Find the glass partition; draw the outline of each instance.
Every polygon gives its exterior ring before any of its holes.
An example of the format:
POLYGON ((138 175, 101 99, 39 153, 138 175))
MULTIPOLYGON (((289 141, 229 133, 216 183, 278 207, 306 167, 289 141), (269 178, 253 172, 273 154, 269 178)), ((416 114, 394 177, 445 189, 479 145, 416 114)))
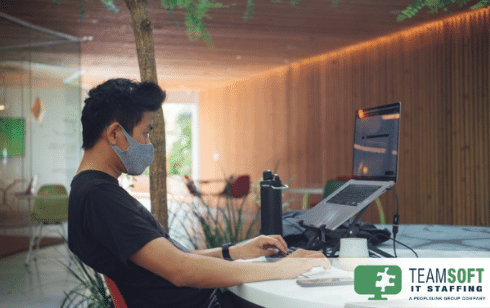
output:
POLYGON ((68 188, 81 158, 81 83, 80 58, 80 40, 11 18, 2 13, 0 17, 0 78, 0 197, 0 211, 15 209, 18 204, 18 193, 27 192, 33 179, 38 179, 32 189, 33 194, 43 184, 60 183, 68 188))

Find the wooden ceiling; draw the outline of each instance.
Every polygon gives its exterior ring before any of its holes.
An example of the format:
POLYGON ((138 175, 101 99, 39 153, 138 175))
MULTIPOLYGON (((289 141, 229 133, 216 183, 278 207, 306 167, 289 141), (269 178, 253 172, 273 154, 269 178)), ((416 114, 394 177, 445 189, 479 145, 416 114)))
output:
MULTIPOLYGON (((190 42, 183 25, 185 11, 177 9, 174 13, 181 26, 177 26, 166 11, 160 7, 160 1, 150 1, 149 5, 155 44, 159 81, 166 89, 183 91, 204 89, 216 86, 237 78, 241 78, 307 58, 333 51, 443 17, 442 13, 436 14, 419 13, 415 18, 401 22, 396 21, 397 14, 409 4, 412 0, 341 0, 337 8, 333 8, 330 0, 302 0, 295 6, 291 6, 287 0, 276 4, 271 0, 257 0, 253 19, 245 21, 243 17, 246 7, 246 0, 225 0, 229 7, 211 12, 212 19, 205 21, 215 48, 210 48, 202 41, 190 42)), ((81 45, 81 70, 85 71, 82 83, 93 86, 109 78, 120 77, 139 79, 135 47, 128 10, 122 0, 114 0, 119 10, 118 14, 107 12, 98 0, 84 1, 85 19, 80 20, 77 0, 61 0, 61 5, 49 0, 25 0, 21 1, 7 0, 0 3, 0 11, 33 24, 77 37, 93 37, 91 41, 84 41, 81 45)), ((2 22, 1 46, 16 45, 22 33, 11 33, 2 22)), ((35 36, 32 41, 43 38, 35 36)))

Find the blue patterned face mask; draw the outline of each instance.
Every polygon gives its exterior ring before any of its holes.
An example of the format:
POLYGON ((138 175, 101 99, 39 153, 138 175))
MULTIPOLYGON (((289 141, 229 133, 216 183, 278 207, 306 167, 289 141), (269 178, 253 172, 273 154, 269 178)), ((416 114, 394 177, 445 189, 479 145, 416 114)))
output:
POLYGON ((120 126, 130 145, 126 151, 122 151, 115 145, 111 145, 115 152, 121 160, 127 171, 126 173, 129 175, 141 175, 150 164, 152 163, 154 155, 154 148, 152 144, 141 144, 134 140, 126 131, 122 126, 120 126))

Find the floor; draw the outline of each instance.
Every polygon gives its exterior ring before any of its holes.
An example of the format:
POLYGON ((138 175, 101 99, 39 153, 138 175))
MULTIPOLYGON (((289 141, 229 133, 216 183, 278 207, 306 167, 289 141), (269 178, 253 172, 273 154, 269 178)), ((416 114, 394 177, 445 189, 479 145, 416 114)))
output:
MULTIPOLYGON (((27 268, 24 264, 27 252, 20 253, 4 258, 0 258, 0 308, 15 308, 60 307, 65 297, 64 292, 68 292, 79 284, 70 274, 66 266, 69 262, 67 247, 63 244, 44 248, 40 248, 36 260, 31 261, 27 268)), ((188 218, 184 208, 179 209, 176 205, 172 203, 169 208, 171 218, 169 224, 173 225, 170 234, 175 238, 181 238, 185 234, 183 227, 188 218)), ((0 227, 0 234, 11 235, 29 235, 29 229, 18 227, 0 227)), ((59 236, 60 232, 59 227, 54 226, 52 227, 48 226, 43 229, 43 235, 48 236, 59 236)), ((192 249, 192 245, 186 241, 181 240, 182 244, 192 249)), ((141 200, 143 205, 149 208, 149 200, 141 200)))
MULTIPOLYGON (((25 265, 26 252, 20 253, 4 258, 0 259, 0 307, 4 308, 47 307, 60 307, 65 296, 63 291, 68 291, 77 285, 76 281, 69 273, 66 267, 69 260, 65 244, 61 244, 45 248, 40 248, 36 260, 32 260, 27 268, 25 265)), ((44 233, 49 236, 52 233, 58 231, 48 229, 44 233)), ((24 233, 26 230, 20 230, 19 233, 24 233)))

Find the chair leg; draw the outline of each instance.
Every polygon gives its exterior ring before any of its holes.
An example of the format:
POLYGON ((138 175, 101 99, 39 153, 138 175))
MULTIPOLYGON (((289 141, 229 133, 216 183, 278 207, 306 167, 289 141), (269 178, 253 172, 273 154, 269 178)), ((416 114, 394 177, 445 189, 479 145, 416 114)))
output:
POLYGON ((69 258, 69 262, 68 266, 71 267, 72 265, 73 260, 72 259, 70 256, 70 252, 71 253, 67 244, 67 240, 68 240, 65 228, 62 221, 61 223, 60 221, 59 225, 61 229, 61 235, 62 235, 66 250, 67 254, 67 255, 69 258))
POLYGON ((68 238, 67 237, 66 231, 64 226, 62 221, 61 223, 60 221, 59 225, 61 229, 61 234, 63 238, 64 241, 67 241, 68 238))
POLYGON ((25 262, 25 265, 28 266, 30 262, 35 239, 36 238, 34 232, 35 234, 34 227, 31 225, 29 225, 30 235, 29 247, 25 262))
POLYGON ((36 249, 35 256, 36 256, 35 258, 36 260, 38 255, 40 243, 42 238, 42 232, 43 224, 40 224, 39 227, 38 235, 37 236, 36 249))

